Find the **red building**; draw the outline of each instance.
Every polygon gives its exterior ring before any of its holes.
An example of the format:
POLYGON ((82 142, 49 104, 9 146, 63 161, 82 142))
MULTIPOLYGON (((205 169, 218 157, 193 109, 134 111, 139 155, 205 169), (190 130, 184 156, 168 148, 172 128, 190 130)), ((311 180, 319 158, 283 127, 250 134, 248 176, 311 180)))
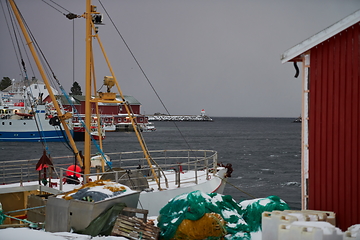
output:
MULTIPOLYGON (((111 104, 113 103, 99 103, 99 110, 100 114, 106 115, 110 115, 127 114, 126 110, 123 104, 117 103, 111 104)), ((69 97, 76 109, 79 114, 85 114, 85 96, 77 95, 70 95, 69 97)), ((138 100, 131 96, 124 96, 126 102, 127 101, 128 102, 134 114, 140 114, 140 110, 141 104, 138 100)), ((61 100, 64 107, 70 107, 70 105, 67 100, 64 96, 61 96, 61 100)), ((91 106, 92 114, 96 114, 95 105, 95 103, 91 103, 91 106)))
POLYGON ((288 50, 282 56, 282 62, 302 62, 302 89, 303 99, 302 122, 302 209, 332 211, 336 213, 337 226, 344 231, 350 226, 360 223, 360 72, 360 10, 288 50))
MULTIPOLYGON (((129 118, 125 108, 123 104, 117 103, 99 103, 99 113, 102 117, 103 123, 111 125, 112 124, 116 125, 116 130, 131 130, 131 122, 129 118)), ((80 114, 81 118, 85 113, 85 96, 77 95, 70 95, 69 97, 72 102, 72 104, 63 96, 61 96, 61 100, 64 108, 67 109, 71 109, 71 105, 76 109, 76 114, 74 110, 74 121, 77 122, 80 114)), ((129 104, 133 114, 136 116, 136 121, 140 124, 148 122, 148 118, 144 115, 140 114, 140 110, 141 104, 138 100, 131 96, 124 96, 125 99, 129 104)), ((95 103, 91 103, 92 114, 96 114, 95 103)), ((44 100, 44 101, 48 101, 48 98, 44 100)))

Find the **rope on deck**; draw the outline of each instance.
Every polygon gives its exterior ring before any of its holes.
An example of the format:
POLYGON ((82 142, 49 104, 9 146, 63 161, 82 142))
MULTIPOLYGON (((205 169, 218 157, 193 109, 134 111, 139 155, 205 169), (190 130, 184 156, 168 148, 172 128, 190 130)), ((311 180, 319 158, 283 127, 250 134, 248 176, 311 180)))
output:
POLYGON ((35 207, 23 209, 11 211, 6 212, 6 214, 5 213, 4 214, 1 208, 0 209, 0 225, 2 225, 2 224, 6 218, 9 218, 17 220, 23 222, 30 225, 28 226, 32 228, 36 228, 38 227, 38 223, 36 223, 29 221, 26 219, 22 219, 18 218, 8 215, 7 214, 12 213, 24 211, 35 209, 42 208, 46 207, 44 206, 38 206, 36 207, 35 207))

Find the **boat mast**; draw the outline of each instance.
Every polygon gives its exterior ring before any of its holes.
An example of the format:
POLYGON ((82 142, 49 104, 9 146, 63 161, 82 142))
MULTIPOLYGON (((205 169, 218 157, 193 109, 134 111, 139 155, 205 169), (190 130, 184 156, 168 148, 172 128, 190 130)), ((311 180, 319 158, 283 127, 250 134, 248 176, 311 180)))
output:
MULTIPOLYGON (((96 30, 93 20, 93 14, 99 14, 96 10, 96 6, 91 5, 91 0, 87 0, 86 13, 85 12, 86 24, 86 76, 85 83, 86 81, 85 100, 85 125, 89 130, 91 115, 91 104, 92 102, 96 104, 99 102, 106 103, 118 103, 123 104, 131 121, 134 130, 148 164, 159 189, 161 189, 160 182, 152 165, 153 160, 152 160, 144 140, 139 130, 135 119, 136 119, 124 97, 107 56, 96 30), (99 94, 95 93, 95 98, 91 98, 91 82, 94 78, 92 68, 93 64, 92 47, 92 39, 93 37, 97 39, 101 50, 107 63, 111 76, 105 77, 104 83, 108 88, 106 93, 99 92, 99 94), (122 100, 122 101, 116 100, 116 94, 110 92, 111 87, 116 86, 122 100)), ((90 142, 90 136, 85 136, 85 146, 84 151, 85 163, 84 174, 90 174, 90 157, 91 153, 90 142)))
POLYGON ((49 93, 51 99, 57 112, 58 117, 63 127, 70 142, 70 144, 75 154, 78 161, 81 165, 83 164, 80 156, 67 124, 66 121, 67 119, 72 118, 72 114, 68 113, 63 114, 61 110, 54 94, 51 89, 51 87, 42 65, 37 54, 33 44, 25 27, 17 7, 13 0, 9 0, 9 2, 17 20, 24 36, 27 44, 30 50, 38 69, 43 80, 49 93))
MULTIPOLYGON (((91 0, 86 0, 86 10, 85 14, 86 24, 86 58, 85 67, 86 65, 85 74, 85 123, 86 129, 90 129, 91 121, 91 82, 92 78, 91 69, 92 63, 91 65, 92 45, 92 12, 95 12, 91 5, 91 0)), ((84 174, 90 174, 90 168, 91 146, 91 138, 90 134, 85 134, 84 143, 84 157, 85 161, 84 166, 84 174)))

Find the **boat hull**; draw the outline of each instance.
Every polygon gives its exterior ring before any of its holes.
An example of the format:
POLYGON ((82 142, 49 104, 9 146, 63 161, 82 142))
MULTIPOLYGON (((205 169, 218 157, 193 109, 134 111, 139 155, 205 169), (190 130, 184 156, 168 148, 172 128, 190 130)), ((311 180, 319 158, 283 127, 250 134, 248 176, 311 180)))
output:
POLYGON ((222 194, 226 185, 226 181, 224 180, 226 172, 226 169, 221 169, 217 174, 212 176, 212 178, 205 181, 201 183, 182 187, 159 191, 149 192, 142 191, 140 194, 139 202, 137 207, 141 209, 145 209, 149 210, 149 216, 158 216, 161 209, 163 207, 173 198, 177 196, 185 193, 189 193, 193 191, 199 190, 205 193, 212 193, 214 192, 222 194))
MULTIPOLYGON (((38 105, 33 118, 21 116, 21 113, 18 112, 14 113, 12 109, 12 115, 5 118, 0 118, 0 141, 9 142, 40 142, 44 141, 49 142, 63 142, 67 141, 66 131, 62 129, 58 125, 54 126, 50 125, 49 120, 51 119, 46 114, 45 105, 38 105)), ((72 128, 70 128, 71 134, 73 134, 72 128)))
POLYGON ((66 140, 65 131, 58 129, 60 130, 54 130, 42 131, 41 134, 37 131, 6 131, 0 131, 0 141, 7 142, 41 142, 46 140, 48 142, 65 142, 66 140))

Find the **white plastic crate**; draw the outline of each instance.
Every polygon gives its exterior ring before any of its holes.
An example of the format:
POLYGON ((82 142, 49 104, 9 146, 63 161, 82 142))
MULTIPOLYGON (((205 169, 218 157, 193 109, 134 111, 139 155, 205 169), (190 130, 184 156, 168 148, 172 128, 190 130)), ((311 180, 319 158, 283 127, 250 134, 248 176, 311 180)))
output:
MULTIPOLYGON (((282 211, 264 212, 262 215, 262 240, 277 240, 278 238, 279 226, 289 224, 293 222, 299 221, 308 222, 327 222, 335 226, 336 221, 335 217, 335 213, 331 212, 310 210, 286 210, 282 211)), ((303 233, 306 235, 311 235, 311 231, 310 233, 303 233)))
POLYGON ((354 225, 348 228, 346 232, 344 233, 343 240, 360 240, 360 224, 355 224, 357 225, 354 225))
POLYGON ((284 224, 279 226, 278 233, 278 240, 290 240, 288 239, 295 240, 343 240, 343 232, 338 228, 327 222, 319 221, 309 221, 305 222, 301 221, 297 221, 290 224, 284 224))
POLYGON ((285 210, 283 211, 293 215, 298 214, 302 214, 306 220, 304 221, 323 221, 328 222, 333 225, 336 226, 336 217, 334 212, 327 211, 309 210, 303 210, 299 211, 293 210, 285 210))
POLYGON ((293 222, 299 220, 294 216, 292 216, 285 213, 281 211, 275 211, 271 212, 263 212, 262 215, 262 240, 277 240, 278 238, 278 229, 279 225, 285 224, 289 224, 293 222))

